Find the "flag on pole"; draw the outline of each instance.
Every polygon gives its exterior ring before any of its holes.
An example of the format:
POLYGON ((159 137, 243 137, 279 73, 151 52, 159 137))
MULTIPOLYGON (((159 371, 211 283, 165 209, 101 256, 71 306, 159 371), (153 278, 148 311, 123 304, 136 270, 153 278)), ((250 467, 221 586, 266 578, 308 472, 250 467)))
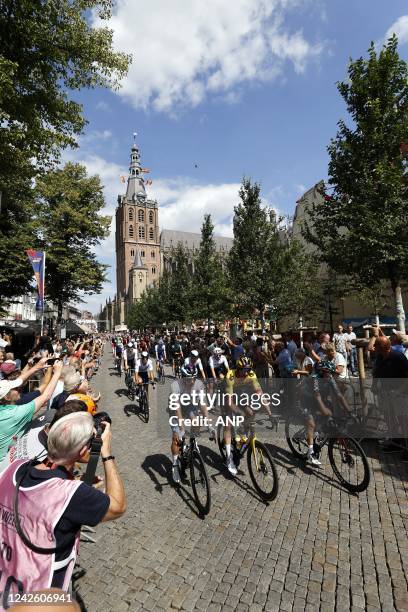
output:
POLYGON ((36 304, 36 311, 44 311, 44 299, 45 277, 45 257, 46 255, 44 251, 36 251, 29 248, 26 252, 34 271, 34 275, 37 283, 38 294, 38 298, 36 304))
POLYGON ((120 176, 120 181, 123 183, 127 182, 126 181, 126 177, 123 175, 120 176))

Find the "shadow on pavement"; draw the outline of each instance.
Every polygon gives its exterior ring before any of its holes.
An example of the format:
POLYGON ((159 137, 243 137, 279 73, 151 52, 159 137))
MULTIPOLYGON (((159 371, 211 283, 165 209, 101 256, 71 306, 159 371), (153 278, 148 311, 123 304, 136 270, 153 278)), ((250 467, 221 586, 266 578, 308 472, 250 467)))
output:
MULTIPOLYGON (((163 486, 172 486, 179 496, 192 512, 198 517, 202 519, 204 518, 199 512, 195 504, 195 500, 189 491, 182 484, 178 485, 174 485, 170 480, 171 471, 172 465, 170 460, 165 454, 154 454, 146 457, 141 466, 154 484, 156 489, 159 493, 163 493, 163 486), (166 482, 160 482, 158 476, 166 479, 166 482)), ((188 482, 187 479, 182 482, 188 482)))
MULTIPOLYGON (((295 474, 297 469, 301 470, 305 475, 309 476, 313 475, 318 479, 341 491, 346 491, 351 495, 355 495, 340 485, 336 479, 325 474, 321 469, 325 467, 323 463, 322 468, 316 467, 311 467, 303 460, 295 458, 291 452, 291 451, 267 442, 265 446, 270 450, 274 460, 281 467, 287 470, 291 475, 295 474)), ((324 448, 323 453, 326 452, 324 448)))
POLYGON ((136 404, 126 404, 128 405, 124 406, 123 410, 126 416, 129 417, 133 415, 137 416, 142 422, 145 422, 145 416, 144 411, 140 409, 140 407, 136 404))
POLYGON ((377 440, 369 439, 365 439, 360 442, 368 458, 378 461, 382 473, 386 474, 394 478, 396 478, 404 482, 408 481, 408 464, 401 461, 403 451, 387 454, 383 451, 377 440))

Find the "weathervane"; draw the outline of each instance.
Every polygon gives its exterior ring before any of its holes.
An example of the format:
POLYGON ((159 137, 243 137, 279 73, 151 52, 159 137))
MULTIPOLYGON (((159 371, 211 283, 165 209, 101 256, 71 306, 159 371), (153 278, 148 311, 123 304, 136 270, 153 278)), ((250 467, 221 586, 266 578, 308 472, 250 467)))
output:
POLYGON ((139 134, 137 132, 133 132, 134 143, 136 139, 136 136, 139 134))

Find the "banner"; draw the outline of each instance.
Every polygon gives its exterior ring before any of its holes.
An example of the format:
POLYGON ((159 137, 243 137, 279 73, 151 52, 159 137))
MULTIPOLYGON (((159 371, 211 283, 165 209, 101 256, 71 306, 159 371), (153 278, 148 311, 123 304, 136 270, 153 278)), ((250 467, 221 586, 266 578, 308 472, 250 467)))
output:
POLYGON ((26 251, 26 252, 29 259, 32 265, 34 271, 34 275, 37 282, 38 294, 38 298, 36 304, 36 311, 44 311, 44 294, 45 272, 45 251, 37 251, 30 249, 26 251))

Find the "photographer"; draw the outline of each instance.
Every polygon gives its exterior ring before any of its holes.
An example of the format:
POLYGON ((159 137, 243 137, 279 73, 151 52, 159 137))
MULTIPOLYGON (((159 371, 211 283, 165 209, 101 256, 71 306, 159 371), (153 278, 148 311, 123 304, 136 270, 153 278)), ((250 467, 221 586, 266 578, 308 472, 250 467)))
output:
POLYGON ((72 479, 75 462, 88 463, 91 445, 96 434, 93 417, 89 413, 77 412, 59 419, 51 428, 48 435, 48 456, 41 462, 16 461, 7 468, 0 478, 0 503, 3 507, 14 508, 14 523, 3 521, 0 525, 0 539, 6 543, 11 553, 0 579, 0 592, 4 590, 7 577, 12 576, 21 581, 23 592, 52 587, 68 589, 76 557, 81 525, 95 526, 99 523, 119 518, 126 510, 124 487, 111 452, 111 426, 106 422, 102 437, 101 454, 105 472, 106 494, 78 480, 72 479), (15 506, 16 486, 22 488, 17 491, 18 513, 15 506))
POLYGON ((34 417, 40 412, 51 398, 56 385, 61 374, 62 366, 62 362, 55 362, 53 369, 53 374, 50 381, 44 390, 39 396, 25 404, 18 406, 16 402, 20 399, 20 393, 18 390, 32 374, 45 367, 47 359, 43 358, 32 368, 31 368, 15 380, 0 380, 0 461, 4 457, 15 436, 19 437, 25 426, 34 417))

